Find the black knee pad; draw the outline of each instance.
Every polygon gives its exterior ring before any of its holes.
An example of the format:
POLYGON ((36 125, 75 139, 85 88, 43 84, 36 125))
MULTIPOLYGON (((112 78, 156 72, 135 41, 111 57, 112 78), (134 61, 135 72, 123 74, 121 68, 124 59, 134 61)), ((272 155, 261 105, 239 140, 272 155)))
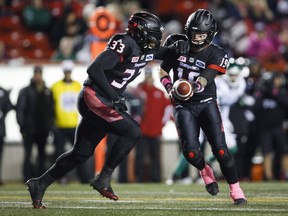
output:
POLYGON ((235 165, 235 162, 233 157, 231 153, 226 146, 225 148, 215 149, 213 149, 213 153, 220 165, 221 166, 227 167, 227 168, 231 167, 235 165))
POLYGON ((192 165, 196 167, 197 169, 202 170, 205 164, 204 158, 202 152, 198 149, 192 149, 194 150, 183 151, 183 154, 187 161, 188 162, 192 165))

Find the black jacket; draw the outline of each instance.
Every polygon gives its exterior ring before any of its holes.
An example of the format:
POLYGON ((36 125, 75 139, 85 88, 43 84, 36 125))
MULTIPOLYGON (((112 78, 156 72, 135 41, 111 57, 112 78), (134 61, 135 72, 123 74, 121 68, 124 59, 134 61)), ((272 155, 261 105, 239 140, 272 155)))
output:
POLYGON ((10 91, 8 91, 0 87, 0 137, 5 137, 6 133, 5 122, 5 118, 8 112, 14 108, 14 107, 11 102, 9 96, 10 91))
POLYGON ((22 134, 32 135, 39 134, 47 135, 52 128, 53 124, 54 115, 53 106, 54 108, 53 102, 52 93, 50 89, 45 86, 40 90, 37 89, 35 83, 31 81, 30 85, 20 90, 17 102, 16 111, 16 115, 17 121, 20 127, 20 130, 22 134))

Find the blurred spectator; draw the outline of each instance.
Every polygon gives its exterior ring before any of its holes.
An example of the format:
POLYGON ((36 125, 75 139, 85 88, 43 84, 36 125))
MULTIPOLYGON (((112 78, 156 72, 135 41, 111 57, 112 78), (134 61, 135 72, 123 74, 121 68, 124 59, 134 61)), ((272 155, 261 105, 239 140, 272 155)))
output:
POLYGON ((50 130, 52 129, 53 121, 53 106, 52 93, 46 86, 42 76, 42 66, 36 65, 34 68, 33 76, 29 85, 21 89, 18 97, 16 111, 17 115, 17 121, 20 127, 20 131, 22 135, 23 139, 24 151, 24 157, 23 172, 24 182, 33 177, 38 176, 43 174, 45 170, 46 158, 46 154, 45 149, 50 130), (32 150, 34 144, 36 144, 38 153, 36 161, 34 165, 33 160, 32 150))
POLYGON ((247 57, 256 57, 263 62, 269 60, 274 56, 279 56, 279 45, 280 47, 279 41, 276 34, 272 31, 274 30, 268 27, 265 23, 261 22, 257 22, 256 24, 255 22, 255 31, 250 32, 248 40, 248 47, 245 53, 247 57))
MULTIPOLYGON (((81 89, 81 84, 77 81, 72 79, 72 72, 74 68, 74 62, 71 60, 64 60, 61 64, 64 75, 64 78, 60 80, 53 84, 51 88, 53 96, 54 106, 55 119, 54 136, 54 143, 55 151, 54 158, 58 158, 61 154, 65 152, 65 145, 68 143, 73 145, 75 132, 79 117, 77 109, 77 98, 79 93, 81 89)), ((87 160, 85 163, 76 168, 81 183, 88 183, 94 176, 93 160, 87 160)), ((67 183, 69 179, 67 175, 60 180, 60 183, 67 183)))
POLYGON ((237 56, 241 55, 246 50, 247 44, 247 40, 248 30, 241 13, 238 8, 235 4, 228 0, 212 0, 209 5, 208 8, 212 13, 217 22, 218 26, 218 33, 215 38, 215 43, 219 45, 225 49, 230 55, 237 56))
POLYGON ((33 31, 39 31, 48 32, 51 22, 51 15, 49 10, 43 6, 43 0, 32 0, 30 5, 27 5, 23 10, 23 19, 24 23, 27 27, 33 31))
POLYGON ((9 16, 13 14, 13 11, 11 9, 11 2, 12 4, 11 0, 0 0, 0 17, 5 16, 9 15, 7 16, 9 16))
MULTIPOLYGON (((60 0, 55 0, 50 3, 50 8, 53 19, 57 19, 62 17, 65 13, 66 11, 71 10, 75 11, 75 12, 78 18, 82 16, 82 12, 83 4, 84 4, 88 1, 84 0, 82 1, 76 0, 64 0, 58 1, 60 0)), ((95 0, 91 0, 92 3, 95 0)))
POLYGON ((141 141, 136 145, 135 169, 136 179, 137 182, 161 182, 161 143, 162 129, 163 127, 169 119, 163 119, 165 112, 170 105, 170 101, 166 97, 164 92, 156 87, 155 86, 151 68, 145 68, 145 78, 143 82, 138 85, 138 89, 144 102, 143 115, 140 124, 143 136, 141 141), (146 161, 147 157, 149 160, 149 169, 146 169, 147 164, 146 161))
POLYGON ((280 44, 279 51, 286 62, 288 62, 288 31, 287 27, 288 23, 288 20, 284 20, 281 22, 281 26, 278 36, 280 44))
POLYGON ((131 15, 140 11, 143 10, 141 6, 141 3, 138 1, 133 0, 131 1, 124 1, 123 5, 122 3, 123 8, 123 12, 125 16, 126 21, 125 19, 124 23, 127 23, 129 18, 131 15))
POLYGON ((274 8, 273 8, 275 12, 274 13, 279 17, 285 18, 286 17, 287 19, 288 15, 288 1, 286 0, 278 0, 276 4, 275 4, 274 0, 270 0, 270 6, 274 6, 274 8))
POLYGON ((74 47, 76 48, 82 44, 83 40, 83 34, 87 31, 87 27, 85 22, 82 16, 78 16, 76 11, 71 7, 70 8, 68 4, 63 12, 63 15, 58 18, 53 23, 50 33, 51 41, 52 41, 55 48, 57 48, 62 37, 67 36, 69 36, 74 39, 74 47))
POLYGON ((178 34, 182 33, 182 30, 183 28, 180 22, 176 20, 172 20, 168 22, 167 22, 164 27, 165 30, 162 36, 162 41, 163 43, 166 39, 168 35, 169 36, 171 34, 175 34, 179 33, 178 34))
POLYGON ((66 59, 75 60, 76 58, 76 54, 74 46, 74 39, 68 36, 64 36, 66 37, 61 38, 59 46, 52 56, 51 55, 51 60, 59 61, 68 60, 66 59))
POLYGON ((288 93, 284 86, 284 75, 274 72, 267 72, 262 75, 260 82, 259 89, 255 93, 256 103, 254 109, 258 130, 258 143, 260 144, 262 152, 264 159, 264 172, 266 180, 273 180, 277 179, 273 172, 273 157, 281 158, 282 164, 280 162, 280 166, 282 167, 283 174, 288 175, 288 149, 286 133, 283 127, 286 115, 286 111, 288 108, 288 93))
POLYGON ((5 119, 7 115, 8 112, 14 108, 14 107, 11 102, 9 97, 10 91, 8 91, 0 87, 0 185, 3 185, 1 173, 2 169, 2 155, 4 143, 4 139, 6 135, 6 130, 5 119))
POLYGON ((252 22, 252 23, 263 22, 266 24, 268 24, 274 21, 275 19, 275 15, 274 15, 272 10, 269 7, 267 0, 249 0, 248 3, 248 11, 247 15, 252 22))
POLYGON ((90 48, 91 43, 93 42, 95 38, 94 37, 91 33, 90 27, 91 29, 90 22, 90 18, 95 11, 96 9, 96 4, 91 2, 89 3, 88 3, 84 6, 82 11, 83 17, 83 19, 86 24, 88 28, 85 34, 81 48, 77 51, 76 56, 76 60, 81 63, 84 63, 89 64, 93 58, 92 55, 90 48))
POLYGON ((243 142, 243 153, 244 151, 242 166, 240 170, 239 177, 243 180, 251 180, 252 160, 256 153, 258 146, 257 136, 258 132, 258 127, 256 123, 255 116, 254 112, 251 111, 251 106, 253 106, 255 102, 254 98, 254 94, 258 87, 258 83, 262 74, 266 71, 263 65, 260 61, 255 58, 251 58, 248 65, 249 71, 248 77, 246 79, 246 87, 245 96, 248 100, 244 103, 248 106, 244 113, 247 120, 249 121, 247 142, 243 142))

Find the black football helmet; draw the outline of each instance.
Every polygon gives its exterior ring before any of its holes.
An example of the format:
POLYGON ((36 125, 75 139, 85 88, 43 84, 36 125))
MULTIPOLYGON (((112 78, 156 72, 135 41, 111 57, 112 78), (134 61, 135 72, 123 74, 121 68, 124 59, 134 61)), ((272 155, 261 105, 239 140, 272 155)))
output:
POLYGON ((136 13, 131 16, 128 22, 128 26, 126 30, 127 34, 131 36, 136 42, 139 46, 143 52, 148 52, 153 50, 157 50, 160 46, 162 36, 164 29, 158 17, 155 15, 151 13, 147 12, 141 12, 143 11, 136 13))
POLYGON ((203 9, 198 9, 188 17, 187 21, 185 25, 185 31, 190 43, 192 48, 196 50, 198 50, 210 44, 217 33, 217 26, 216 22, 213 17, 211 12, 207 10, 203 9))

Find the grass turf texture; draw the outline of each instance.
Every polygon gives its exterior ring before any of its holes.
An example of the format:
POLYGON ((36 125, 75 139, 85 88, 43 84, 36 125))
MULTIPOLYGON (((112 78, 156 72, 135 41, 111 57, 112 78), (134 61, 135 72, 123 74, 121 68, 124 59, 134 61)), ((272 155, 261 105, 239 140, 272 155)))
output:
POLYGON ((93 215, 136 215, 166 215, 182 215, 191 215, 195 216, 200 215, 213 215, 230 216, 247 215, 251 216, 262 215, 288 215, 288 182, 282 182, 240 183, 248 200, 248 205, 237 206, 233 205, 229 195, 228 185, 224 182, 219 182, 220 191, 217 196, 212 196, 207 193, 203 185, 199 184, 184 185, 177 184, 169 186, 162 184, 123 184, 111 183, 115 193, 120 196, 118 201, 109 200, 100 196, 98 192, 94 190, 88 185, 83 185, 76 183, 71 183, 67 185, 62 185, 55 183, 47 189, 43 202, 48 209, 33 209, 31 203, 29 193, 26 189, 26 184, 8 183, 0 187, 0 215, 19 215, 23 216, 38 215, 59 215, 63 216, 68 215, 86 216, 93 215))

